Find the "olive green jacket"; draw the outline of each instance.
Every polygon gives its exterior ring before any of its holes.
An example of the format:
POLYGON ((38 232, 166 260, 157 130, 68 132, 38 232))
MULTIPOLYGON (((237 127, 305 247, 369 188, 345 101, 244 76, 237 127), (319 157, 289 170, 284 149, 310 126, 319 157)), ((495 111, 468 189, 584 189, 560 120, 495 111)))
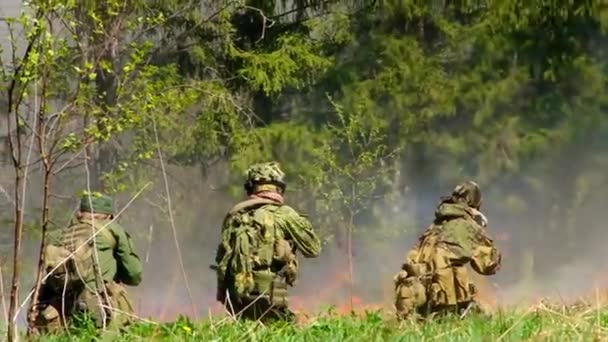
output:
MULTIPOLYGON (((141 284, 143 266, 139 258, 134 249, 133 243, 127 231, 120 224, 107 220, 95 220, 96 231, 105 226, 104 230, 111 234, 101 233, 97 234, 95 238, 99 270, 105 282, 113 281, 131 286, 135 286, 141 284)), ((60 246, 62 240, 61 236, 70 232, 73 226, 85 224, 92 225, 93 222, 89 219, 74 219, 69 227, 56 232, 50 238, 50 243, 60 246)), ((86 282, 94 282, 96 279, 90 279, 86 282)))

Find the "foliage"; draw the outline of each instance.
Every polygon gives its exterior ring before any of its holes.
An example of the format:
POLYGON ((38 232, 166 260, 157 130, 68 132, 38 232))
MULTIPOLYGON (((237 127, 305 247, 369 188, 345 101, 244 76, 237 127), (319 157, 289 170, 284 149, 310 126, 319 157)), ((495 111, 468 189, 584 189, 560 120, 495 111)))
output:
POLYGON ((369 207, 377 197, 389 192, 391 187, 390 180, 390 172, 395 151, 391 151, 387 145, 386 122, 381 120, 366 108, 367 100, 363 99, 358 103, 347 110, 338 104, 334 104, 338 123, 327 125, 327 138, 315 149, 313 169, 317 171, 313 176, 306 180, 308 188, 312 189, 319 201, 318 206, 319 213, 322 217, 326 217, 332 222, 343 222, 347 225, 346 229, 352 229, 356 216, 369 207))

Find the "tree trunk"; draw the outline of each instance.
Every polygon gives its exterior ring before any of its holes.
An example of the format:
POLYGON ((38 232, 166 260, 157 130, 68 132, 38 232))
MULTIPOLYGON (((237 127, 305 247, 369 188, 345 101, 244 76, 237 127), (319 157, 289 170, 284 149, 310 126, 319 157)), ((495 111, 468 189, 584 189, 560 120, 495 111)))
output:
MULTIPOLYGON (((99 66, 96 71, 98 76, 96 80, 97 92, 101 101, 101 106, 106 111, 106 116, 111 117, 110 112, 115 106, 117 101, 118 79, 116 75, 120 68, 118 57, 118 52, 119 32, 109 37, 101 39, 107 39, 108 46, 105 51, 102 51, 102 59, 112 65, 112 71, 105 71, 99 66)), ((98 183, 98 189, 105 192, 108 187, 104 180, 104 175, 112 171, 117 161, 117 157, 118 153, 115 147, 108 142, 98 144, 99 146, 95 167, 97 174, 97 178, 93 180, 98 183)), ((112 31, 117 31, 113 27, 112 31)))
POLYGON ((31 304, 28 314, 28 325, 27 336, 30 337, 34 332, 34 323, 37 313, 38 295, 40 290, 42 277, 44 273, 44 250, 46 246, 46 240, 49 222, 49 202, 50 192, 51 170, 45 166, 42 213, 41 223, 42 222, 40 243, 38 260, 38 264, 35 282, 35 286, 31 304))
POLYGON ((107 142, 105 143, 100 143, 98 148, 95 160, 95 164, 92 173, 91 186, 96 190, 103 192, 107 191, 109 185, 105 180, 104 176, 112 171, 117 162, 117 150, 111 144, 107 142))
POLYGON ((38 113, 38 123, 36 131, 36 136, 38 144, 39 156, 44 170, 43 183, 43 199, 41 219, 41 230, 40 247, 38 259, 38 264, 35 281, 34 292, 31 301, 30 310, 28 310, 27 319, 28 324, 27 335, 29 338, 34 332, 34 324, 37 313, 38 295, 40 290, 42 277, 44 270, 44 251, 46 244, 46 238, 49 222, 49 209, 50 187, 52 172, 52 164, 51 160, 52 148, 47 151, 46 140, 47 133, 46 116, 46 102, 48 71, 43 74, 40 102, 40 107, 38 113))
POLYGON ((354 292, 354 275, 353 258, 352 237, 352 233, 353 229, 354 219, 352 211, 349 216, 349 220, 347 230, 347 250, 348 256, 349 278, 349 303, 350 311, 352 312, 354 308, 353 302, 354 292))
POLYGON ((19 288, 20 266, 19 261, 20 257, 21 241, 23 224, 22 221, 23 216, 21 204, 21 198, 20 193, 23 177, 21 164, 15 167, 15 189, 14 193, 15 199, 15 211, 14 232, 13 255, 13 262, 12 266, 13 270, 11 286, 9 311, 8 316, 8 341, 11 342, 15 341, 16 331, 16 325, 14 324, 15 314, 17 309, 19 297, 19 288))

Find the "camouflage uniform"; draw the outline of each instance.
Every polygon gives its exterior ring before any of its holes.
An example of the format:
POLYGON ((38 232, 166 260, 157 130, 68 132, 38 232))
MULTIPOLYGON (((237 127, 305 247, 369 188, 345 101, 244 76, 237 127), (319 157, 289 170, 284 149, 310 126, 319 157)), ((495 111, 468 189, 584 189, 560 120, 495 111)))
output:
POLYGON ((216 268, 218 277, 217 300, 223 303, 230 313, 247 319, 267 321, 277 319, 291 320, 294 314, 288 309, 287 286, 295 285, 298 269, 298 262, 294 253, 299 250, 306 258, 317 257, 320 253, 320 241, 308 220, 290 207, 283 204, 283 194, 285 189, 284 174, 276 162, 258 164, 251 166, 247 172, 247 180, 244 186, 250 199, 236 205, 227 215, 222 226, 222 240, 217 249, 216 268), (244 226, 250 227, 245 235, 246 242, 237 247, 233 245, 235 239, 241 239, 234 232, 242 231, 244 226))
POLYGON ((71 260, 58 267, 41 286, 37 308, 33 311, 36 315, 30 318, 30 324, 34 325, 39 332, 50 332, 59 330, 69 323, 75 314, 85 312, 93 318, 98 328, 110 325, 117 327, 128 323, 133 310, 124 285, 138 286, 142 279, 142 264, 134 249, 130 236, 118 223, 110 222, 113 211, 112 198, 99 194, 90 196, 84 195, 81 200, 80 212, 72 221, 69 227, 63 229, 56 235, 50 237, 50 243, 45 249, 45 260, 47 273, 53 270, 72 252, 77 248, 95 232, 99 232, 89 243, 91 256, 75 265, 71 260), (66 273, 69 269, 76 270, 79 280, 68 287, 57 281, 57 275, 66 273))
POLYGON ((457 186, 450 197, 443 198, 435 213, 435 220, 420 238, 418 242, 408 254, 400 272, 395 277, 395 304, 399 318, 403 319, 413 314, 425 316, 450 312, 463 313, 472 309, 479 310, 475 298, 476 290, 469 278, 467 265, 471 266, 477 273, 484 275, 493 275, 500 268, 501 255, 485 232, 487 221, 479 210, 481 203, 481 194, 476 183, 469 181, 457 186))

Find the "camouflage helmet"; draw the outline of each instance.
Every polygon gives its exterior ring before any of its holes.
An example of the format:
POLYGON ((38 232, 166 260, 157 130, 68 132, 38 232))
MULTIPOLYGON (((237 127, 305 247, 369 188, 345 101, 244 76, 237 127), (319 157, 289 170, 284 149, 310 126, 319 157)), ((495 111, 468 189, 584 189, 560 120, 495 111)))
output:
POLYGON ((457 185, 454 189, 452 193, 452 197, 465 203, 469 206, 478 209, 480 208, 482 199, 480 188, 476 182, 472 181, 467 181, 457 185))
POLYGON ((272 184, 278 186, 284 191, 286 186, 284 181, 285 173, 281 170, 279 162, 267 162, 251 165, 246 172, 246 177, 245 188, 247 191, 251 191, 255 185, 264 184, 272 184))

